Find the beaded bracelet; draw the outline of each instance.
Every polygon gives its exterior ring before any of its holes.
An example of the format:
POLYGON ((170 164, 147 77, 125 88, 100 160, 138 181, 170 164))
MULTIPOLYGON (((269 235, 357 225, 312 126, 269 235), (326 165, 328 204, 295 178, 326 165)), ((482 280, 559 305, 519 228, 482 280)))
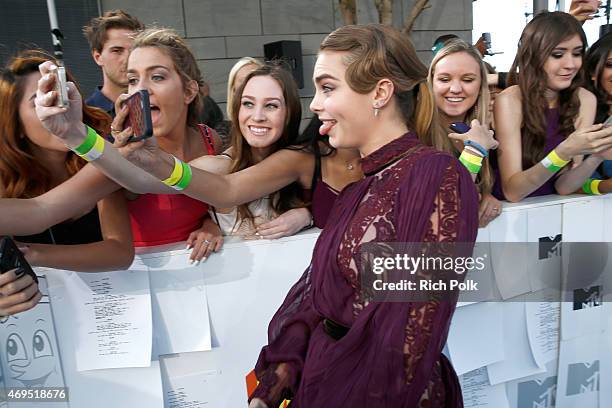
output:
POLYGON ((105 145, 105 141, 95 130, 88 126, 86 126, 87 130, 87 134, 83 142, 77 147, 70 149, 86 161, 93 161, 99 158, 103 154, 105 145))
POLYGON ((594 179, 590 179, 590 178, 585 181, 585 182, 582 187, 582 189, 586 194, 593 195, 600 195, 602 194, 599 189, 599 184, 600 184, 602 180, 594 179))
POLYGON ((180 191, 184 190, 189 184, 192 178, 192 171, 190 166, 179 159, 173 155, 174 163, 174 167, 172 172, 170 176, 166 179, 162 181, 166 185, 180 191))
POLYGON ((553 150, 543 159, 539 162, 548 170, 554 173, 558 172, 560 170, 569 163, 569 160, 564 160, 559 157, 555 150, 553 150))
POLYGON ((483 157, 480 157, 464 149, 459 158, 459 161, 467 168, 470 173, 474 174, 478 174, 482 166, 483 157))

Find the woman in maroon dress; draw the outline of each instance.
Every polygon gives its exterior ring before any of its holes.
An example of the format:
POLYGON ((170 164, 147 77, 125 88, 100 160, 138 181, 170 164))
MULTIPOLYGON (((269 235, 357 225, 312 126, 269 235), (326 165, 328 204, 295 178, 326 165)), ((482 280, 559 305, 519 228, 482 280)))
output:
MULTIPOLYGON (((290 398, 292 407, 462 407, 462 399, 457 377, 447 359, 442 354, 457 297, 426 301, 375 302, 363 297, 360 288, 360 251, 364 245, 373 242, 468 242, 464 255, 468 255, 476 237, 478 221, 478 197, 470 175, 454 156, 423 145, 418 138, 430 133, 436 121, 435 106, 427 85, 427 68, 420 62, 410 41, 393 28, 381 25, 343 26, 323 40, 314 71, 316 95, 310 107, 323 123, 319 133, 328 135, 332 147, 358 149, 365 178, 346 187, 338 198, 325 228, 316 243, 311 264, 291 290, 269 325, 269 344, 263 348, 255 370, 260 383, 252 396, 250 406, 276 408, 283 399, 290 398)), ((266 171, 252 172, 243 171, 226 176, 219 176, 183 164, 157 148, 154 138, 124 146, 123 155, 162 181, 178 166, 184 168, 179 184, 183 194, 197 197, 217 206, 231 206, 258 194, 265 184, 285 182, 281 171, 274 171, 274 162, 266 171)), ((85 137, 77 125, 65 126, 65 110, 52 107, 53 95, 43 81, 39 86, 37 111, 42 120, 71 146, 78 146, 85 137)), ((107 165, 121 165, 118 155, 109 146, 102 157, 107 165)), ((475 137, 488 129, 477 124, 467 134, 475 137)))
POLYGON ((282 398, 292 399, 291 407, 460 407, 462 403, 460 388, 451 365, 441 353, 455 306, 453 301, 411 302, 367 302, 362 296, 358 264, 361 245, 370 242, 473 242, 476 238, 478 199, 471 177, 454 157, 425 146, 418 141, 417 133, 430 131, 434 114, 426 84, 427 72, 409 42, 393 29, 378 25, 343 27, 330 34, 322 43, 314 71, 316 95, 310 107, 323 122, 320 133, 327 133, 333 147, 358 148, 363 158, 361 164, 366 178, 345 187, 329 217, 336 222, 327 224, 316 244, 311 265, 290 292, 269 325, 269 344, 262 350, 255 371, 260 383, 252 396, 251 406, 277 407, 282 398))

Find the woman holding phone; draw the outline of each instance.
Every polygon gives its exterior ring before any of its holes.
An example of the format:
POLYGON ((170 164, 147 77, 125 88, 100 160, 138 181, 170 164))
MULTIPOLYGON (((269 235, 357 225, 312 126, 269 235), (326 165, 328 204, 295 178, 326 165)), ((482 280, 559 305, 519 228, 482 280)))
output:
MULTIPOLYGON (((594 94, 597 98, 596 123, 604 123, 604 126, 612 126, 612 33, 607 33, 591 46, 585 56, 585 72, 587 77, 586 88, 594 94)), ((597 184, 597 192, 602 194, 612 192, 612 162, 611 157, 604 157, 604 160, 593 175, 591 181, 597 184)), ((582 192, 594 194, 593 189, 591 188, 582 192)))
MULTIPOLYGON (((0 104, 3 108, 0 115, 0 132, 3 136, 0 140, 0 197, 17 199, 35 197, 45 193, 80 172, 86 161, 67 149, 61 142, 44 128, 36 116, 34 104, 37 84, 41 77, 37 67, 44 62, 53 61, 52 57, 38 51, 26 51, 11 59, 0 77, 0 104)), ((96 271, 124 269, 132 263, 133 251, 129 221, 125 199, 121 193, 108 193, 73 215, 67 221, 54 223, 38 231, 26 231, 31 213, 15 220, 24 225, 24 230, 10 232, 19 243, 28 261, 32 266, 43 266, 80 271, 96 271)), ((87 124, 106 134, 111 118, 100 109, 84 106, 81 111, 87 124)), ((3 213, 3 217, 11 217, 10 213, 3 213)), ((73 79, 69 72, 68 78, 73 79)))
POLYGON ((483 140, 468 140, 461 134, 456 133, 452 128, 452 123, 469 124, 474 120, 487 125, 491 119, 489 113, 489 101, 490 97, 486 77, 486 69, 479 53, 469 44, 459 39, 452 39, 439 49, 429 66, 428 83, 432 89, 434 100, 440 115, 439 127, 434 130, 431 140, 424 140, 427 144, 455 155, 464 163, 473 176, 481 197, 479 209, 479 227, 485 227, 494 219, 501 214, 502 203, 491 194, 494 180, 490 164, 489 154, 498 144, 491 134, 483 140), (471 157, 480 162, 480 166, 472 166, 471 157), (462 156, 467 154, 469 159, 463 160, 462 156))
POLYGON ((522 33, 516 58, 510 71, 510 83, 519 82, 498 95, 495 105, 496 135, 500 143, 498 154, 500 173, 500 184, 495 191, 498 196, 516 202, 528 197, 550 194, 570 194, 580 189, 603 159, 600 154, 612 147, 612 128, 602 128, 601 124, 593 125, 596 108, 596 100, 593 94, 579 86, 584 52, 587 44, 585 35, 579 22, 568 14, 560 12, 544 12, 537 15, 527 25, 522 33), (584 160, 584 154, 591 154, 584 160))
MULTIPOLYGON (((128 61, 129 89, 132 94, 141 88, 149 91, 155 137, 163 147, 188 160, 214 153, 220 144, 211 129, 197 123, 202 96, 202 79, 197 63, 184 41, 172 30, 151 29, 138 35, 128 61)), ((208 215, 208 206, 200 201, 178 196, 140 195, 128 193, 128 209, 136 246, 150 246, 185 241, 193 248, 191 259, 195 261, 202 259, 221 247, 223 240, 218 228, 208 215)), ((75 175, 42 195, 25 200, 0 200, 0 211, 13 216, 0 219, 0 233, 19 235, 37 232, 57 223, 82 213, 97 201, 122 187, 88 164, 75 175), (23 222, 23 214, 27 214, 27 222, 23 222)), ((112 125, 111 133, 118 135, 114 129, 123 124, 128 112, 119 100, 116 118, 112 125)), ((44 81, 54 82, 53 76, 49 70, 44 81)), ((70 102, 81 107, 82 101, 80 97, 70 102)), ((148 176, 148 182, 159 183, 155 178, 148 176)), ((132 165, 132 170, 142 173, 146 176, 138 167, 132 165)), ((54 65, 49 61, 46 66, 54 65)))
MULTIPOLYGON (((460 386, 449 361, 441 354, 457 299, 425 302, 370 302, 361 295, 358 283, 362 272, 356 264, 362 246, 371 242, 465 242, 466 257, 476 237, 478 204, 476 189, 468 172, 453 156, 426 146, 418 140, 431 130, 436 111, 426 82, 427 70, 419 60, 413 47, 393 28, 381 25, 343 26, 326 37, 321 45, 314 72, 316 91, 311 107, 322 122, 320 133, 329 136, 332 147, 359 150, 364 177, 342 191, 329 217, 335 221, 326 225, 315 246, 311 264, 290 292, 269 326, 269 344, 263 349, 255 370, 260 382, 251 402, 251 407, 275 407, 286 397, 297 407, 334 406, 367 407, 462 406, 460 386)), ((282 169, 285 164, 269 160, 267 172, 242 171, 225 176, 214 175, 186 164, 159 149, 153 139, 126 146, 125 156, 170 186, 217 205, 235 202, 242 194, 243 182, 249 181, 250 193, 262 193, 272 181, 280 186, 289 176, 273 170, 282 169)), ((77 111, 51 107, 54 95, 48 82, 40 81, 37 99, 37 111, 42 121, 72 148, 80 148, 86 136, 77 111)), ((122 170, 125 165, 111 148, 95 161, 122 170)), ((475 125, 467 136, 472 138, 487 132, 486 127, 475 125)))

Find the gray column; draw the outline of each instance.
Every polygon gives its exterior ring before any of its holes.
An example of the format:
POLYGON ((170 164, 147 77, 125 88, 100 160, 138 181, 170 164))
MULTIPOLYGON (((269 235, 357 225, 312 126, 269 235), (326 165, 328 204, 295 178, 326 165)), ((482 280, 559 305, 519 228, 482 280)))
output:
POLYGON ((548 10, 548 0, 533 0, 533 11, 534 15, 543 10, 548 10))

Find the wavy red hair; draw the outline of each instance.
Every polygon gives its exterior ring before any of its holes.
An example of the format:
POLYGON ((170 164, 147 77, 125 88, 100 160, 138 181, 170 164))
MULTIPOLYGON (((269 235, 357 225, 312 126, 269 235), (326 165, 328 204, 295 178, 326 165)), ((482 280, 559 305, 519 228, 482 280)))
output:
MULTIPOLYGON (((19 106, 23 97, 25 80, 28 75, 38 71, 38 66, 43 62, 54 59, 43 51, 29 50, 20 53, 11 59, 6 66, 0 73, 0 193, 3 198, 28 198, 37 196, 53 188, 50 172, 33 154, 29 140, 22 136, 24 132, 21 120, 19 116, 19 106)), ((83 121, 103 135, 109 133, 111 120, 110 116, 100 109, 83 105, 83 121)), ((86 162, 73 153, 69 151, 66 156, 65 165, 69 175, 74 175, 86 162)), ((67 73, 68 80, 77 83, 71 74, 67 73)))

